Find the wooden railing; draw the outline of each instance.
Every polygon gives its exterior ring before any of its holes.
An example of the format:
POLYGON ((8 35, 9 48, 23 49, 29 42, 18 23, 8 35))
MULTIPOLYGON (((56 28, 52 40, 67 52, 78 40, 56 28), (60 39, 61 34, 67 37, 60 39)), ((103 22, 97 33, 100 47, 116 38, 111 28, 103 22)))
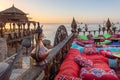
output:
POLYGON ((23 31, 22 34, 21 32, 19 36, 19 33, 17 33, 11 34, 11 33, 6 35, 7 37, 7 43, 10 43, 16 41, 23 40, 25 38, 30 38, 28 37, 32 36, 36 34, 34 30, 30 31, 23 31))
MULTIPOLYGON (((91 30, 89 31, 80 31, 79 34, 83 33, 81 34, 86 35, 88 34, 86 33, 90 34, 94 34, 94 36, 97 32, 97 34, 101 34, 110 33, 110 30, 103 30, 105 31, 101 30, 102 31, 96 30, 91 30)), ((114 30, 116 31, 112 30, 111 29, 113 35, 114 34, 120 32, 120 30, 114 30)))
POLYGON ((16 56, 15 54, 15 59, 14 57, 13 61, 9 67, 8 67, 4 73, 0 74, 0 80, 9 80, 11 74, 13 69, 14 69, 14 66, 19 57, 19 55, 20 55, 23 48, 23 46, 20 46, 17 52, 18 52, 16 56))
MULTIPOLYGON (((1 73, 0 76, 0 80, 9 80, 9 79, 14 68, 16 63, 17 62, 19 58, 21 58, 20 54, 21 56, 23 54, 23 50, 25 46, 26 48, 25 44, 25 40, 26 40, 28 39, 24 39, 21 44, 17 50, 17 53, 13 55, 10 57, 6 58, 3 62, 8 63, 11 65, 3 72, 5 73, 1 73)), ((30 53, 32 49, 32 48, 31 44, 30 47, 28 51, 30 53)))
POLYGON ((50 51, 48 57, 46 59, 48 63, 44 66, 36 66, 34 65, 29 68, 23 75, 18 78, 18 80, 53 80, 55 75, 56 75, 59 70, 60 65, 61 63, 64 59, 65 55, 71 46, 72 40, 74 35, 72 34, 70 35, 61 42, 50 51))

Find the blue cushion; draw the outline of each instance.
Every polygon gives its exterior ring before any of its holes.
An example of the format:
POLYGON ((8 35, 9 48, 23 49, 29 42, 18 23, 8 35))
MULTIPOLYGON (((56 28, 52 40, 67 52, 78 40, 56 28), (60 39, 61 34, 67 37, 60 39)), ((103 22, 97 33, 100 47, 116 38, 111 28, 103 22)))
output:
POLYGON ((84 50, 84 49, 85 48, 79 45, 75 43, 77 42, 73 42, 71 48, 73 48, 78 49, 82 54, 84 50))
POLYGON ((109 66, 113 68, 116 68, 116 59, 108 59, 109 63, 109 66))

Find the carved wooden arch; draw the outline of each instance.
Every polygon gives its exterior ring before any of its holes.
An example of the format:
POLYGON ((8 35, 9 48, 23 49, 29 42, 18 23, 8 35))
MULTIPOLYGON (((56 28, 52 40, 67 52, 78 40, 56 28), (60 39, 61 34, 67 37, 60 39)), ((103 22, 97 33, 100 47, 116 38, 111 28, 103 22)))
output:
POLYGON ((67 37, 68 37, 68 34, 66 29, 64 25, 60 25, 57 30, 56 33, 54 41, 54 46, 56 46, 58 44, 67 37))

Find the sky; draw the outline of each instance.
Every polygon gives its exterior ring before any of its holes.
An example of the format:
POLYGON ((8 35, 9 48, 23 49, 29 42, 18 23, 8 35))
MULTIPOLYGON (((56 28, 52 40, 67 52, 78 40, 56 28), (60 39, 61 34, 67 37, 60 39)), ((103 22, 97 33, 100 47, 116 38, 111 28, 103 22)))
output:
POLYGON ((38 21, 42 23, 71 23, 73 17, 77 20, 75 21, 86 23, 102 23, 108 19, 109 17, 112 22, 119 22, 120 20, 120 0, 0 0, 0 11, 4 10, 10 7, 14 4, 14 6, 20 9, 24 12, 29 14, 28 17, 29 17, 34 21, 38 21))

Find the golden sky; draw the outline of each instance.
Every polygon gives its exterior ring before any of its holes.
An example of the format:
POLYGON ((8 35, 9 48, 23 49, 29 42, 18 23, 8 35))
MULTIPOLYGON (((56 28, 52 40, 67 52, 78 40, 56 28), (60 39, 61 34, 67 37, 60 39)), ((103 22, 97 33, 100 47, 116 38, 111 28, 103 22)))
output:
POLYGON ((120 20, 120 9, 119 11, 120 5, 120 0, 109 0, 109 3, 108 0, 0 0, 0 11, 4 10, 10 7, 14 4, 15 6, 16 7, 29 14, 28 17, 33 18, 30 20, 40 21, 38 22, 45 23, 71 23, 73 16, 78 22, 91 23, 101 23, 107 20, 108 16, 109 17, 111 21, 115 22, 119 22, 120 20))

